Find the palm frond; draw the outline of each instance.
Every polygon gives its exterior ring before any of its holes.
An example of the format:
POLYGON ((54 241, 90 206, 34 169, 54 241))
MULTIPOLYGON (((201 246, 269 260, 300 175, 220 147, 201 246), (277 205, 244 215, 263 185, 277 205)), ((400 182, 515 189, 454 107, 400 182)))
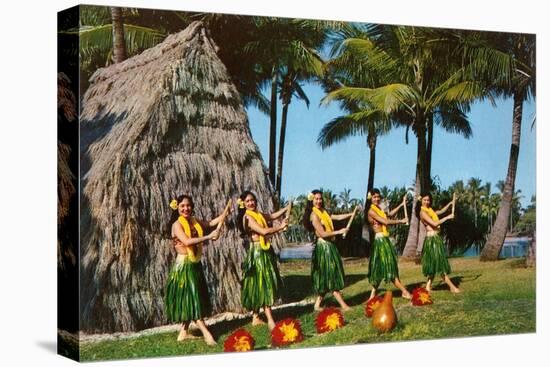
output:
POLYGON ((494 103, 492 91, 487 88, 485 83, 478 81, 465 80, 457 83, 443 90, 439 91, 430 102, 431 107, 437 106, 446 103, 455 103, 468 104, 479 99, 488 99, 494 103))
POLYGON ((334 100, 345 99, 366 104, 387 114, 406 109, 410 109, 413 104, 418 101, 418 95, 416 91, 409 86, 404 84, 395 83, 386 85, 378 88, 365 88, 343 87, 327 94, 321 101, 324 104, 334 100))
POLYGON ((472 137, 473 133, 470 122, 467 117, 467 115, 462 109, 457 106, 452 106, 439 109, 435 115, 435 120, 434 122, 448 132, 453 133, 461 134, 464 138, 468 139, 472 137))
POLYGON ((380 135, 388 132, 391 127, 389 119, 381 112, 376 110, 365 110, 336 118, 324 125, 317 139, 318 144, 324 149, 332 145, 342 141, 352 136, 374 134, 380 135))
MULTIPOLYGON (((112 33, 112 24, 105 24, 97 26, 83 26, 78 30, 65 32, 61 32, 65 34, 78 36, 80 40, 80 50, 81 56, 85 58, 91 56, 94 52, 107 53, 113 48, 112 33)), ((133 55, 140 51, 154 46, 159 43, 164 39, 165 35, 157 30, 145 27, 126 24, 124 26, 126 47, 129 55, 133 55)))

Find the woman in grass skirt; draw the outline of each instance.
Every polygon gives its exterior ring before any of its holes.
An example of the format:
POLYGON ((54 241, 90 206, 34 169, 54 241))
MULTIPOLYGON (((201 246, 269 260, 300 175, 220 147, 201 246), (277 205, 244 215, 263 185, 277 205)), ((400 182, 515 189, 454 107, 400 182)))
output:
POLYGON ((422 254, 422 272, 428 279, 426 286, 427 291, 431 292, 432 283, 434 276, 438 274, 442 276, 443 281, 448 285, 452 293, 460 293, 460 291, 452 282, 448 276, 451 272, 451 268, 447 258, 443 240, 439 234, 440 225, 446 221, 454 218, 453 212, 440 220, 438 216, 444 213, 453 205, 453 201, 450 202, 440 210, 434 211, 431 206, 432 202, 432 197, 430 193, 421 195, 421 206, 417 205, 416 213, 419 218, 426 229, 426 236, 423 243, 422 254))
POLYGON ((249 238, 249 247, 243 265, 243 277, 241 293, 241 300, 243 307, 253 312, 252 325, 264 324, 259 315, 259 310, 263 307, 270 331, 276 326, 272 316, 271 308, 278 296, 281 280, 278 269, 275 254, 267 237, 281 231, 287 227, 288 219, 281 220, 278 226, 269 227, 268 222, 279 218, 287 211, 287 207, 271 214, 262 213, 257 210, 257 197, 250 191, 245 191, 240 196, 238 203, 238 212, 237 225, 243 236, 249 238))
POLYGON ((350 218, 352 214, 329 215, 324 208, 322 193, 320 190, 313 190, 307 197, 307 202, 303 218, 303 224, 306 229, 310 231, 315 232, 316 238, 312 255, 311 273, 314 292, 317 296, 314 306, 314 310, 318 311, 322 309, 321 304, 323 298, 326 293, 331 292, 343 310, 349 310, 350 308, 346 303, 343 298, 340 291, 344 288, 344 271, 341 257, 334 243, 336 235, 347 233, 348 229, 345 228, 335 231, 332 220, 342 220, 350 218))
POLYGON ((214 230, 207 235, 203 234, 205 230, 216 225, 223 219, 222 215, 208 222, 199 221, 192 216, 193 208, 193 202, 191 197, 187 195, 181 195, 170 203, 174 213, 171 223, 171 234, 177 255, 176 260, 169 274, 166 289, 165 304, 168 320, 172 322, 182 322, 182 327, 177 339, 179 341, 194 338, 188 331, 190 322, 194 321, 202 333, 205 341, 209 345, 216 345, 215 341, 202 319, 211 312, 207 286, 201 262, 201 256, 203 243, 208 240, 216 240, 219 234, 218 230, 214 230))
POLYGON ((387 229, 387 225, 404 224, 408 223, 406 219, 389 219, 397 214, 400 209, 406 204, 404 199, 402 203, 387 214, 381 209, 380 204, 382 198, 379 189, 373 189, 368 195, 370 206, 368 212, 368 220, 374 232, 374 240, 371 247, 371 252, 369 260, 368 275, 367 275, 372 286, 369 300, 375 297, 377 289, 382 281, 391 282, 402 292, 402 297, 408 299, 412 298, 410 294, 400 281, 399 276, 397 256, 394 245, 391 241, 387 229))

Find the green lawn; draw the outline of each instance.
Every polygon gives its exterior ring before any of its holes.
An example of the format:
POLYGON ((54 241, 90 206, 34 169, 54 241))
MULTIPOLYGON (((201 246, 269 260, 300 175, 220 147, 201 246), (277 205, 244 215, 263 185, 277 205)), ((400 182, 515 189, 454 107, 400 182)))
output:
MULTIPOLYGON (((345 314, 346 326, 331 333, 317 336, 314 325, 315 315, 311 305, 277 310, 274 314, 276 320, 288 317, 295 317, 300 319, 305 337, 304 341, 289 348, 362 343, 374 343, 392 341, 535 332, 536 318, 535 303, 535 268, 523 268, 523 260, 508 259, 492 263, 482 263, 476 258, 452 258, 451 263, 453 270, 451 277, 464 293, 457 295, 450 294, 445 285, 436 281, 432 297, 433 305, 417 307, 400 298, 392 284, 388 289, 394 290, 394 304, 398 317, 398 325, 391 333, 379 335, 364 315, 364 302, 368 296, 369 286, 366 278, 367 262, 363 259, 345 260, 346 286, 342 294, 353 309, 345 314)), ((219 323, 210 329, 219 343, 217 347, 208 347, 201 339, 176 343, 176 331, 131 339, 81 344, 81 359, 85 361, 223 352, 223 342, 230 333, 241 326, 245 328, 255 337, 257 350, 271 348, 267 326, 250 327, 249 319, 219 323)), ((286 302, 293 302, 312 297, 309 273, 310 262, 299 260, 283 263, 281 269, 285 285, 282 298, 286 302)), ((420 266, 412 263, 401 263, 400 268, 401 278, 409 290, 424 283, 420 266)), ((332 298, 327 298, 328 305, 337 305, 332 298)))

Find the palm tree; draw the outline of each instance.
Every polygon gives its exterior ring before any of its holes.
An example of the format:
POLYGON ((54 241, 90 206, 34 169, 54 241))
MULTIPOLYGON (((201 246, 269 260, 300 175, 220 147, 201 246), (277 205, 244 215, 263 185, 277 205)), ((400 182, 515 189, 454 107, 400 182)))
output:
MULTIPOLYGON (((270 111, 269 156, 268 163, 269 175, 272 185, 276 186, 276 173, 275 161, 277 114, 277 97, 278 89, 286 75, 289 81, 298 76, 322 75, 322 60, 315 50, 321 47, 325 41, 328 29, 325 22, 269 17, 255 17, 254 21, 257 28, 256 38, 245 45, 244 52, 254 57, 258 66, 269 73, 271 86, 270 111)), ((286 102, 290 103, 290 98, 294 93, 296 84, 290 82, 289 86, 291 90, 286 92, 286 102)))
POLYGON ((340 203, 340 207, 345 211, 349 210, 349 209, 351 205, 351 189, 345 188, 340 193, 338 196, 340 203))
POLYGON ((287 63, 286 71, 283 76, 280 91, 280 96, 283 106, 280 130, 275 189, 279 197, 281 193, 283 164, 287 122, 288 110, 290 104, 293 96, 304 101, 309 108, 309 100, 302 88, 300 81, 310 80, 314 77, 322 77, 323 73, 323 62, 321 58, 314 49, 310 49, 308 54, 300 60, 293 60, 294 54, 293 52, 287 63))
POLYGON ((484 213, 487 217, 488 221, 488 232, 489 234, 493 226, 493 222, 494 218, 498 212, 501 197, 498 193, 494 193, 488 195, 483 201, 483 209, 484 213))
POLYGON ((326 210, 332 213, 336 211, 338 206, 338 199, 336 195, 331 192, 333 191, 326 189, 326 190, 321 188, 324 206, 326 210))
POLYGON ((466 45, 464 54, 467 59, 474 60, 475 67, 473 71, 477 79, 483 79, 488 87, 497 93, 513 98, 512 137, 507 175, 504 182, 503 193, 496 220, 487 242, 482 251, 480 257, 480 261, 494 261, 498 259, 509 225, 512 209, 520 143, 521 125, 523 114, 523 102, 535 98, 536 80, 535 34, 482 33, 476 32, 464 37, 464 41, 466 45))
MULTIPOLYGON (((363 55, 365 60, 369 60, 368 69, 373 74, 385 73, 386 77, 383 84, 372 87, 350 87, 344 86, 330 93, 325 97, 325 101, 338 100, 352 101, 368 106, 372 112, 381 113, 391 120, 398 121, 413 131, 417 138, 416 193, 427 191, 431 185, 431 181, 428 162, 433 137, 427 140, 427 135, 433 123, 438 123, 449 132, 458 132, 468 138, 471 134, 471 129, 466 116, 471 102, 486 95, 483 85, 474 80, 467 79, 466 67, 455 62, 453 56, 456 45, 456 36, 449 30, 434 30, 404 26, 372 26, 367 29, 367 37, 346 39, 343 44, 351 51, 363 55)), ((411 258, 415 257, 418 241, 418 219, 413 216, 403 256, 411 258)))
POLYGON ((59 31, 59 37, 68 41, 73 39, 77 40, 80 65, 80 93, 84 94, 88 86, 89 77, 100 67, 104 67, 114 62, 119 62, 127 57, 136 55, 143 50, 154 46, 162 41, 167 33, 158 29, 140 25, 141 15, 152 10, 145 9, 113 8, 101 6, 80 5, 79 27, 59 31), (133 23, 124 23, 123 20, 130 20, 129 17, 133 23))
MULTIPOLYGON (((385 115, 372 110, 369 106, 346 100, 340 100, 340 108, 348 113, 335 118, 323 127, 317 140, 323 150, 351 136, 366 135, 366 143, 369 149, 369 160, 367 193, 373 189, 374 183, 376 147, 378 137, 389 132, 391 128, 391 123, 385 115)), ((323 84, 325 91, 329 93, 340 88, 344 85, 358 87, 373 87, 383 83, 384 73, 369 73, 368 66, 370 59, 366 59, 364 56, 345 46, 345 39, 367 37, 369 36, 359 26, 347 25, 338 31, 333 40, 333 44, 331 52, 331 58, 326 65, 327 70, 323 84)))
POLYGON ((471 177, 469 180, 467 186, 467 198, 471 205, 474 211, 474 224, 477 228, 478 209, 478 203, 483 196, 484 198, 485 188, 481 184, 481 179, 471 177))
POLYGON ((111 7, 111 11, 113 34, 113 59, 115 63, 120 63, 126 59, 126 47, 125 43, 123 21, 122 8, 118 7, 111 7))
MULTIPOLYGON (((255 55, 246 51, 246 47, 249 43, 257 41, 259 33, 256 17, 227 14, 200 13, 189 15, 188 18, 202 21, 208 29, 210 34, 219 48, 217 53, 229 72, 232 80, 243 99, 245 106, 255 106, 258 110, 267 115, 271 113, 269 100, 262 92, 269 84, 271 80, 271 70, 266 66, 260 63, 255 55)), ((185 14, 181 14, 182 22, 188 21, 185 14)))

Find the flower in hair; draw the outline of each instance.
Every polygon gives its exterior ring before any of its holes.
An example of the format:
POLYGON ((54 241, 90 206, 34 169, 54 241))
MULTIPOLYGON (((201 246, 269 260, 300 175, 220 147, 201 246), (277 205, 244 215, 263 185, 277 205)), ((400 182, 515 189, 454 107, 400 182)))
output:
POLYGON ((177 210, 178 206, 178 203, 176 199, 173 199, 170 203, 170 205, 169 203, 171 209, 176 210, 177 210))
POLYGON ((367 194, 367 200, 371 200, 372 196, 371 192, 369 191, 367 194))
POLYGON ((243 200, 239 198, 237 201, 238 206, 240 209, 244 209, 245 205, 244 206, 244 202, 243 200))
POLYGON ((314 197, 314 194, 310 192, 307 196, 307 200, 309 201, 313 201, 314 197))

